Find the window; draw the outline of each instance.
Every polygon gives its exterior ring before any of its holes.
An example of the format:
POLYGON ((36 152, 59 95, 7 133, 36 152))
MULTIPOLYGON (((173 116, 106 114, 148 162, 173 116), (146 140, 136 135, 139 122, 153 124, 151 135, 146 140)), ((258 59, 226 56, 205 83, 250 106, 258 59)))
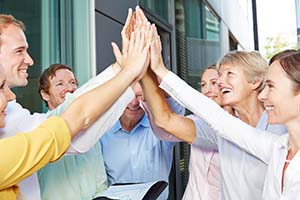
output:
POLYGON ((91 35, 95 34, 90 31, 92 22, 91 17, 91 1, 54 0, 50 1, 31 0, 15 1, 0 1, 0 12, 6 14, 10 14, 24 23, 26 27, 26 35, 29 46, 29 52, 34 61, 34 66, 29 68, 29 83, 27 87, 13 89, 17 96, 17 101, 33 112, 40 112, 45 109, 38 93, 38 79, 41 72, 51 64, 58 63, 66 64, 74 69, 74 71, 80 84, 84 83, 88 79, 93 75, 92 71, 95 67, 93 56, 93 48, 90 47, 94 42, 91 35))
POLYGON ((150 10, 155 14, 163 18, 166 22, 170 23, 170 0, 139 0, 139 4, 143 6, 143 8, 149 9, 150 10))
MULTIPOLYGON (((176 30, 177 67, 178 71, 178 75, 196 89, 200 91, 200 75, 204 67, 216 63, 221 54, 220 41, 220 25, 219 20, 203 1, 197 0, 176 0, 175 8, 176 30)), ((180 145, 180 158, 181 190, 184 191, 188 180, 188 168, 189 164, 190 148, 188 144, 182 143, 180 145)))

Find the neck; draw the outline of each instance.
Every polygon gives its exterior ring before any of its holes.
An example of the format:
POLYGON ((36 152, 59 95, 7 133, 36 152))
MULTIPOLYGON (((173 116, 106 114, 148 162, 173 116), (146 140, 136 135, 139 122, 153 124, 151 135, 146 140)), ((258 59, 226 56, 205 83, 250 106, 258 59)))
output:
POLYGON ((290 153, 291 158, 288 159, 292 159, 293 157, 297 152, 300 148, 300 144, 299 137, 300 139, 300 134, 299 129, 300 131, 300 125, 299 121, 300 119, 297 119, 292 122, 290 122, 286 125, 288 129, 289 137, 288 141, 290 150, 289 155, 290 153))
POLYGON ((138 119, 140 120, 135 120, 129 119, 124 116, 121 116, 120 119, 120 123, 123 129, 129 132, 132 131, 135 126, 139 123, 142 118, 138 119))
POLYGON ((256 127, 259 120, 264 110, 262 103, 258 100, 257 95, 250 97, 245 101, 237 105, 234 105, 232 106, 234 110, 237 114, 240 119, 246 123, 252 126, 252 127, 256 127))

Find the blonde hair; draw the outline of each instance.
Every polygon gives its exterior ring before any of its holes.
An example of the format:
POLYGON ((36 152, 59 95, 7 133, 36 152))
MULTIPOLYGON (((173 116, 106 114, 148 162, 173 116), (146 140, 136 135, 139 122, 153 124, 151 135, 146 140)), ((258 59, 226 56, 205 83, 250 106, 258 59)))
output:
POLYGON ((1 44, 1 36, 4 28, 7 28, 7 26, 11 25, 11 24, 16 26, 23 30, 24 32, 25 30, 25 26, 22 21, 15 19, 12 15, 0 14, 0 46, 1 44))
POLYGON ((268 62, 263 58, 259 52, 255 51, 231 51, 221 58, 219 60, 216 65, 218 70, 220 69, 221 65, 231 65, 233 66, 242 68, 249 83, 254 83, 257 81, 261 81, 261 85, 256 90, 260 91, 264 88, 265 84, 265 78, 268 68, 268 62))

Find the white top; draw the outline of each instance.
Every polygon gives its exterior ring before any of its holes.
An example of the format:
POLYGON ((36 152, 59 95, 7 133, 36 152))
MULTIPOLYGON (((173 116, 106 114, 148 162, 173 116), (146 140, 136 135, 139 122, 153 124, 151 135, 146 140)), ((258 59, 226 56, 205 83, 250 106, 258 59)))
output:
MULTIPOLYGON (((100 85, 109 80, 116 75, 111 66, 105 70, 79 88, 72 94, 67 95, 65 102, 54 110, 46 114, 42 114, 38 113, 30 114, 30 112, 15 101, 9 102, 7 107, 6 126, 0 129, 0 138, 6 138, 21 132, 28 132, 35 128, 47 118, 52 115, 58 115, 63 112, 66 107, 78 96, 100 85)), ((99 139, 119 118, 122 114, 127 105, 134 97, 134 91, 129 87, 108 110, 90 127, 83 134, 79 134, 76 138, 73 139, 68 152, 74 154, 87 152, 99 139)), ((25 179, 19 184, 22 194, 26 200, 40 200, 40 190, 36 173, 25 179)), ((95 102, 98 100, 96 97, 95 102)))
MULTIPOLYGON (((222 176, 223 180, 222 185, 223 199, 261 199, 260 192, 262 185, 261 180, 265 179, 265 183, 263 191, 263 199, 284 199, 289 200, 300 199, 300 183, 300 173, 299 151, 293 159, 286 171, 285 178, 285 186, 281 194, 281 178, 283 167, 287 153, 287 144, 288 134, 280 136, 262 130, 267 130, 272 132, 280 128, 280 126, 271 126, 266 123, 266 114, 264 113, 259 122, 256 129, 234 117, 224 110, 211 100, 192 88, 173 73, 169 72, 162 82, 160 87, 166 91, 172 96, 180 102, 184 104, 186 108, 194 112, 194 114, 202 118, 209 124, 213 132, 218 133, 217 140, 221 160, 222 176), (241 150, 239 152, 234 150, 240 147, 245 149, 249 154, 241 150), (263 162, 268 166, 267 173, 263 166, 263 162), (221 140, 219 136, 221 136, 226 139, 221 140), (255 156, 261 160, 254 158, 251 154, 255 156), (234 142, 237 146, 227 140, 234 142)), ((206 144, 213 144, 215 139, 211 137, 206 144)))

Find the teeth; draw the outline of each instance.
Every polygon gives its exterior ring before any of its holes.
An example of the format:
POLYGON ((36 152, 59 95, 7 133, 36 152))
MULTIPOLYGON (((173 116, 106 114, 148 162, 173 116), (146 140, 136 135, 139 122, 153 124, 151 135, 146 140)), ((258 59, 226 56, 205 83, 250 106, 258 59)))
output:
POLYGON ((266 111, 269 111, 274 109, 274 106, 265 106, 266 111))
POLYGON ((221 91, 223 93, 231 92, 231 89, 227 88, 222 88, 221 91))
POLYGON ((134 111, 138 110, 140 108, 128 108, 129 110, 134 111))

